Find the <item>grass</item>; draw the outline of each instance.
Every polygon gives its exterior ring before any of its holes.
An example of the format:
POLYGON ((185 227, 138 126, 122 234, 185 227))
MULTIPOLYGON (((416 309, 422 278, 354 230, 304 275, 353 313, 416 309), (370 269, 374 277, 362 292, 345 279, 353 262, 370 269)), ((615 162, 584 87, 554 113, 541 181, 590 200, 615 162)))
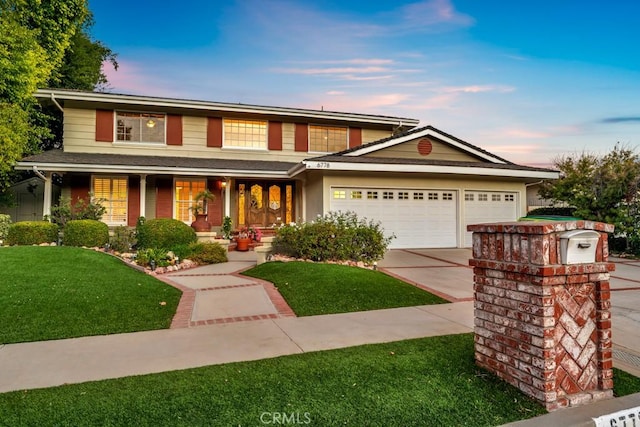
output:
POLYGON ((340 425, 362 426, 371 425, 414 426, 468 425, 475 426, 497 425, 546 413, 544 408, 504 382, 476 367, 473 360, 473 335, 463 334, 355 347, 254 361, 44 389, 0 394, 0 423, 13 426, 28 425, 141 425, 168 426, 181 425, 252 426, 263 425, 260 416, 270 418, 275 413, 295 414, 301 422, 310 420, 309 425, 325 426, 340 425))
POLYGON ((640 377, 637 377, 619 369, 614 368, 614 396, 619 397, 640 392, 640 377))
POLYGON ((399 307, 445 303, 448 301, 380 272, 342 265, 300 262, 270 262, 258 266, 242 273, 249 276, 260 278, 274 283, 278 290, 298 316, 306 316, 372 310, 399 307))
POLYGON ((24 246, 20 247, 0 247, 0 263, 3 267, 0 292, 0 343, 10 343, 45 340, 168 328, 175 312, 182 292, 141 272, 132 269, 115 258, 105 254, 86 249, 70 247, 43 247, 24 246))

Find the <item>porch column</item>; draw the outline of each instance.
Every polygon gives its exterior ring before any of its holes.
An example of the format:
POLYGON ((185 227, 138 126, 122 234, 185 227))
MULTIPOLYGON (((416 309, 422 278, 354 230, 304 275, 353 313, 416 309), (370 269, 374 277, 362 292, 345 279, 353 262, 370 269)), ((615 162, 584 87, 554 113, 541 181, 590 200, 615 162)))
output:
POLYGON ((146 175, 142 174, 140 176, 140 216, 142 217, 146 217, 146 175))
POLYGON ((50 218, 51 214, 52 198, 52 172, 44 172, 44 183, 43 206, 43 217, 50 218))
POLYGON ((232 182, 229 178, 225 178, 226 185, 224 188, 224 216, 231 216, 230 207, 230 195, 232 182))

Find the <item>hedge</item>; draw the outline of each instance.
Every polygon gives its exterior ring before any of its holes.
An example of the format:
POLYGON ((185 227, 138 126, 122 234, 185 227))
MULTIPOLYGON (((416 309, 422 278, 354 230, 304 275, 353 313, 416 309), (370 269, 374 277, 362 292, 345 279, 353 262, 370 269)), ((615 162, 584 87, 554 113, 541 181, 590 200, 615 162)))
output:
POLYGON ((188 245, 197 240, 196 234, 192 227, 178 220, 174 219, 162 218, 163 219, 139 220, 137 227, 137 245, 138 249, 159 248, 171 249, 177 246, 188 245))
POLYGON ((105 223, 95 220, 86 219, 84 220, 69 220, 66 224, 64 230, 64 236, 63 241, 64 245, 71 246, 101 247, 109 241, 109 231, 108 227, 105 223))
POLYGON ((10 226, 12 222, 10 216, 5 214, 0 214, 0 241, 4 241, 7 237, 8 231, 10 226))
POLYGON ((58 236, 58 226, 47 221, 21 221, 10 225, 7 236, 7 244, 12 245, 31 245, 45 243, 57 242, 58 236))

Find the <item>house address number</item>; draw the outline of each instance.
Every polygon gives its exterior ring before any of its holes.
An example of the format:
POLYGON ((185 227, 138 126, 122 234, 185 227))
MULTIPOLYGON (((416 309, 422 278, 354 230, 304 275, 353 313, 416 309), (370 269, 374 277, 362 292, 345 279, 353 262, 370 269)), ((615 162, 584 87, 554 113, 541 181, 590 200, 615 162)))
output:
POLYGON ((316 168, 321 169, 329 169, 330 167, 330 163, 328 162, 317 162, 316 164, 316 168))
POLYGON ((596 427, 636 427, 640 426, 640 406, 620 411, 610 414, 601 416, 593 419, 595 423, 596 427))

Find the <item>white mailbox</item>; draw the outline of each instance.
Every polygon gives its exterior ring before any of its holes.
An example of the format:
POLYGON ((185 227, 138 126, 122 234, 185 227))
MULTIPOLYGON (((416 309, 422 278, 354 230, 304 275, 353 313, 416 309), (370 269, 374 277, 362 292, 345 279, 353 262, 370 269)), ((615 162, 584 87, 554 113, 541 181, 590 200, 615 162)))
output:
POLYGON ((600 236, 598 232, 590 230, 574 230, 560 234, 561 243, 560 247, 561 253, 561 259, 563 264, 572 264, 591 263, 595 262, 595 257, 596 249, 600 236))

